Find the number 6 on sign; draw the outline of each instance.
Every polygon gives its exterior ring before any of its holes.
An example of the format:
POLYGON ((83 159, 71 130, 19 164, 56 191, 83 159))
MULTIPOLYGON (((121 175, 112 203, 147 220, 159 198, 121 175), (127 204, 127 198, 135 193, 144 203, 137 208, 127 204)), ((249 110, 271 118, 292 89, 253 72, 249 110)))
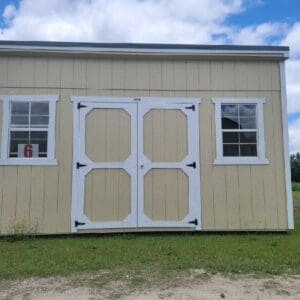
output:
POLYGON ((18 157, 26 157, 24 158, 38 157, 38 144, 18 144, 18 157))

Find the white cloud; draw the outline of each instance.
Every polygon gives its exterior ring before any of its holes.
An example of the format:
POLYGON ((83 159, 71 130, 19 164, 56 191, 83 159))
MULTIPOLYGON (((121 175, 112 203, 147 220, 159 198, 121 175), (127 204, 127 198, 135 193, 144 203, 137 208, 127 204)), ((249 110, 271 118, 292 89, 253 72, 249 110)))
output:
POLYGON ((300 56, 300 38, 299 40, 300 34, 300 22, 299 22, 294 23, 294 24, 281 43, 281 44, 290 46, 291 50, 291 55, 294 56, 300 56))
POLYGON ((282 35, 287 31, 288 27, 285 23, 264 23, 254 26, 247 26, 243 28, 237 28, 231 29, 231 32, 229 32, 229 36, 232 41, 236 44, 261 45, 268 43, 273 38, 277 38, 282 35))
POLYGON ((300 59, 291 59, 287 61, 286 66, 286 76, 287 84, 288 106, 288 112, 291 113, 295 113, 300 112, 300 79, 299 81, 300 75, 299 77, 300 71, 300 59))
POLYGON ((297 120, 289 124, 289 133, 290 151, 291 153, 300 152, 300 119, 297 119, 297 120))
POLYGON ((0 39, 27 40, 97 41, 140 42, 172 42, 205 43, 213 42, 212 34, 223 34, 227 29, 222 22, 230 15, 242 11, 242 0, 218 0, 214 1, 206 0, 199 1, 195 0, 184 1, 178 0, 127 0, 78 0, 74 1, 68 0, 22 0, 18 9, 13 11, 11 4, 5 11, 8 28, 3 28, 0 39))
POLYGON ((5 22, 7 25, 11 25, 11 22, 16 15, 17 10, 15 6, 10 4, 11 5, 7 5, 4 10, 3 14, 3 18, 5 22))

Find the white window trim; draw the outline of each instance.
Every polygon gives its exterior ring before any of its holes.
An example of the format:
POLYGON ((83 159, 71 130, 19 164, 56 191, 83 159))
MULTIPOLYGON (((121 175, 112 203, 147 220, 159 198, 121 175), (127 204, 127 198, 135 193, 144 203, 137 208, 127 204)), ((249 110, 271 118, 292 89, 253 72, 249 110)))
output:
POLYGON ((58 100, 58 95, 0 95, 0 99, 1 99, 3 103, 2 124, 1 154, 0 165, 57 165, 57 161, 55 158, 55 131, 56 109, 56 103, 58 100), (48 154, 46 158, 11 158, 8 156, 9 144, 9 128, 10 118, 10 101, 19 102, 27 101, 30 102, 49 102, 49 117, 48 136, 48 140, 47 144, 48 154))
POLYGON ((216 158, 214 162, 215 165, 224 165, 245 164, 243 165, 252 164, 269 164, 269 161, 265 157, 265 145, 264 126, 263 105, 265 102, 265 98, 212 98, 212 101, 215 105, 215 113, 216 147, 216 158), (257 148, 257 157, 223 157, 223 142, 222 133, 221 110, 221 104, 257 104, 257 129, 258 133, 257 148))

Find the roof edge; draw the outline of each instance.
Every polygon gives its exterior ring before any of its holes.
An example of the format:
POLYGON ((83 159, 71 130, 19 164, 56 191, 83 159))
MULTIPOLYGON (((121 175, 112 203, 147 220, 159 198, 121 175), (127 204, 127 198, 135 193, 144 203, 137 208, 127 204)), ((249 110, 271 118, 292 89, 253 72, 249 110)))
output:
POLYGON ((87 53, 121 53, 132 54, 136 53, 147 54, 159 54, 182 55, 223 55, 238 54, 244 56, 250 55, 265 56, 273 56, 277 57, 288 58, 289 54, 289 46, 275 46, 261 45, 257 46, 253 45, 211 45, 183 44, 133 43, 97 43, 79 42, 37 41, 8 41, 2 40, 0 43, 0 51, 6 51, 45 52, 59 52, 70 53, 74 52, 87 53))

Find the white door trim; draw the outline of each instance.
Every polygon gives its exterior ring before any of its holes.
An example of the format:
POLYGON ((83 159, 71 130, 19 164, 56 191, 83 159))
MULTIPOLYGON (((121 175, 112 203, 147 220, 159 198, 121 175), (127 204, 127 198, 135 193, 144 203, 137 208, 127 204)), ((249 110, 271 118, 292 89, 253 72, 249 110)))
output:
MULTIPOLYGON (((76 107, 82 103, 87 106, 91 103, 93 105, 115 105, 119 108, 124 105, 133 103, 153 106, 155 104, 157 108, 166 106, 171 108, 174 104, 177 109, 179 104, 195 105, 195 110, 192 115, 193 123, 197 126, 192 126, 192 131, 189 129, 189 141, 194 151, 193 155, 197 165, 197 170, 190 181, 189 191, 197 201, 195 201, 191 204, 191 208, 198 220, 198 226, 188 225, 183 227, 195 227, 197 231, 202 229, 201 218, 200 168, 199 123, 199 105, 201 102, 201 98, 179 97, 118 97, 96 96, 72 96, 71 99, 73 103, 73 163, 72 200, 71 231, 76 233, 79 228, 74 226, 77 214, 79 208, 76 199, 79 191, 79 187, 77 183, 78 171, 76 167, 76 163, 79 159, 79 152, 80 138, 78 133, 80 126, 80 110, 76 107)), ((144 120, 137 117, 138 108, 142 105, 136 105, 135 124, 130 130, 137 130, 137 133, 131 132, 132 140, 132 151, 137 151, 136 156, 140 153, 138 139, 143 130, 142 128, 138 128, 138 120, 144 120)), ((140 208, 136 207, 143 201, 143 196, 140 201, 135 197, 131 197, 137 200, 131 199, 132 206, 132 210, 135 210, 136 216, 135 221, 137 225, 140 208)), ((182 227, 182 220, 179 226, 178 222, 162 222, 151 227, 182 227)), ((119 167, 114 163, 97 163, 97 167, 105 167, 109 166, 110 168, 119 167)), ((80 229, 86 229, 99 228, 99 224, 95 223, 88 227, 80 225, 80 229)), ((124 168, 128 169, 131 161, 127 159, 123 164, 124 168)), ((184 167, 181 165, 182 169, 189 175, 192 170, 188 167, 184 167)), ((120 226, 120 224, 111 224, 111 228, 123 228, 129 226, 120 226)), ((134 189, 140 194, 140 189, 136 180, 134 189)), ((164 168, 168 168, 168 163, 157 163, 164 168)), ((136 174, 139 174, 137 169, 140 164, 135 161, 136 174)), ((152 167, 159 167, 155 162, 152 167)), ((186 159, 186 163, 191 162, 186 159)), ((85 162, 89 163, 88 158, 85 162)), ((148 159, 144 156, 145 161, 148 159)))
POLYGON ((113 102, 118 103, 154 103, 158 103, 162 104, 169 103, 169 104, 174 103, 185 103, 198 104, 202 103, 200 98, 190 97, 126 97, 104 96, 71 96, 71 101, 75 103, 84 102, 94 102, 109 103, 113 102))
POLYGON ((191 227, 201 231, 201 210, 200 187, 200 176, 199 153, 199 111, 198 105, 194 105, 190 102, 180 103, 174 103, 148 102, 138 106, 138 172, 138 227, 175 227, 187 228, 191 227), (177 221, 154 221, 144 214, 144 177, 149 170, 155 168, 176 168, 181 169, 189 176, 189 213, 183 220, 177 221), (180 162, 151 162, 144 154, 143 141, 144 116, 150 109, 179 109, 187 116, 188 124, 188 155, 180 162), (198 219, 198 225, 190 224, 188 223, 194 219, 198 219), (186 165, 193 162, 196 162, 196 168, 189 167, 186 165), (187 108, 193 105, 193 109, 187 108))
POLYGON ((132 103, 102 103, 88 102, 82 108, 78 109, 76 104, 73 108, 74 116, 74 133, 78 132, 74 135, 73 144, 73 173, 72 196, 72 232, 77 232, 78 229, 123 228, 131 228, 137 226, 137 166, 136 162, 137 152, 137 106, 132 103), (86 175, 93 169, 97 169, 98 168, 107 168, 112 169, 116 168, 125 170, 131 178, 131 188, 130 186, 131 194, 130 200, 131 206, 131 210, 129 215, 122 221, 99 222, 92 222, 84 213, 84 180, 86 175), (86 116, 94 108, 115 108, 127 110, 131 118, 131 152, 129 156, 125 161, 119 162, 92 162, 86 154, 85 150, 86 116), (77 162, 78 162, 87 166, 77 169, 77 162), (75 226, 76 221, 86 224, 75 226))

